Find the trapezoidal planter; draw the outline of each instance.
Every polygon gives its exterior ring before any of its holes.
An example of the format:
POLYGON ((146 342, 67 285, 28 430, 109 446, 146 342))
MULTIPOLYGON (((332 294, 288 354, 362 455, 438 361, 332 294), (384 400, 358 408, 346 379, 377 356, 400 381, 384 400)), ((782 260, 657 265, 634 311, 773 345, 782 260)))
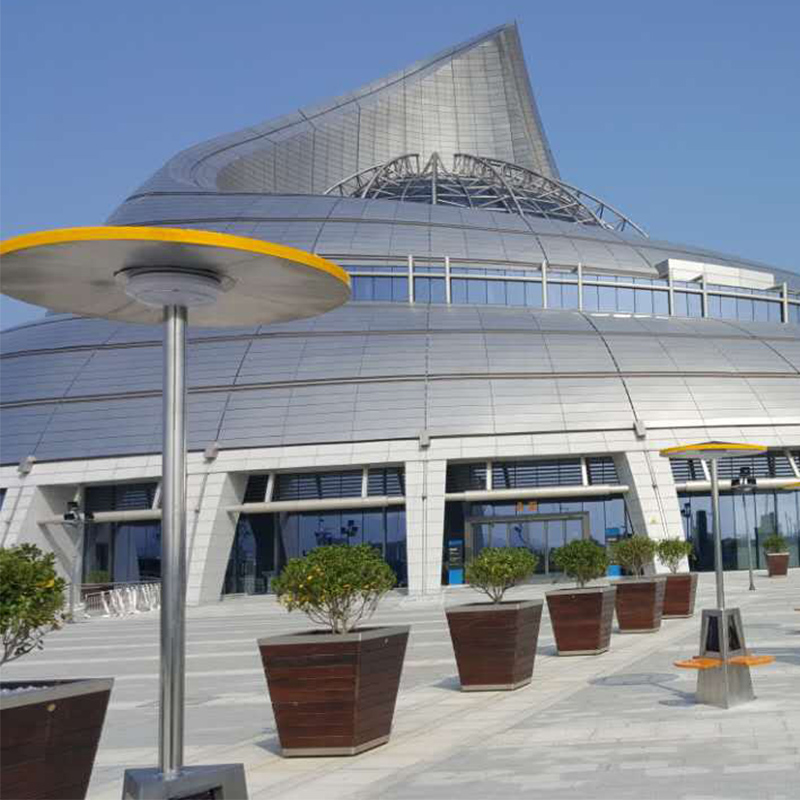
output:
POLYGON ((394 626, 365 629, 347 634, 307 633, 259 639, 258 644, 267 681, 283 755, 288 757, 354 755, 386 743, 389 739, 410 626, 394 626))
POLYGON ((784 553, 769 553, 766 555, 768 570, 768 577, 778 577, 787 576, 788 572, 789 556, 789 552, 784 553))
POLYGON ((620 631, 627 633, 652 633, 660 629, 663 612, 666 583, 666 576, 620 578, 615 584, 617 590, 615 603, 617 619, 620 631))
POLYGON ((79 679, 69 680, 3 682, 0 686, 5 689, 33 686, 42 688, 0 696, 0 796, 6 800, 83 800, 86 796, 114 679, 79 679))
POLYGON ((666 575, 666 582, 663 605, 662 619, 693 617, 698 579, 698 573, 693 573, 670 574, 666 575))
POLYGON ((446 614, 457 663, 462 691, 512 690, 530 684, 532 677, 543 605, 541 600, 494 603, 477 603, 448 608, 446 614))
POLYGON ((545 593, 556 643, 557 655, 562 656, 585 655, 599 655, 609 650, 614 612, 616 588, 612 586, 565 589, 557 590, 545 593))

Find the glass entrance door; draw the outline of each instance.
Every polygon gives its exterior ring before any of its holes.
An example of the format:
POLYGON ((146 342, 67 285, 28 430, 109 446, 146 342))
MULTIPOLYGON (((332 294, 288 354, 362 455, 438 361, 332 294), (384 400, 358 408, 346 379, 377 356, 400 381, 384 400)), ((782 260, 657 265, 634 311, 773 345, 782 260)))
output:
POLYGON ((486 547, 525 547, 537 556, 538 560, 536 573, 546 575, 559 572, 553 561, 553 551, 573 540, 589 537, 589 519, 586 513, 551 515, 536 515, 525 517, 477 518, 467 520, 466 555, 468 561, 475 557, 486 547))

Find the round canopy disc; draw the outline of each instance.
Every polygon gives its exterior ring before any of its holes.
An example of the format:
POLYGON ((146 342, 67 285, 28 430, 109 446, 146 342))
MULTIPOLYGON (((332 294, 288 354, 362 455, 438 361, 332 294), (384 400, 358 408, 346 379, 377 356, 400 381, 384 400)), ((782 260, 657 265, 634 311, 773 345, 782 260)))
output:
POLYGON ((762 453, 768 449, 766 446, 723 442, 708 442, 696 444, 672 447, 661 450, 659 455, 671 458, 686 459, 699 459, 710 460, 722 458, 731 458, 762 453))
POLYGON ((246 326, 282 322, 321 314, 341 305, 350 298, 350 276, 336 264, 304 251, 259 240, 208 231, 173 228, 108 226, 56 230, 24 235, 0 243, 0 263, 2 267, 2 292, 12 297, 56 311, 137 323, 161 323, 163 315, 159 308, 143 305, 127 295, 116 274, 127 268, 159 268, 196 269, 217 274, 223 285, 216 303, 190 309, 190 325, 205 327, 246 326))

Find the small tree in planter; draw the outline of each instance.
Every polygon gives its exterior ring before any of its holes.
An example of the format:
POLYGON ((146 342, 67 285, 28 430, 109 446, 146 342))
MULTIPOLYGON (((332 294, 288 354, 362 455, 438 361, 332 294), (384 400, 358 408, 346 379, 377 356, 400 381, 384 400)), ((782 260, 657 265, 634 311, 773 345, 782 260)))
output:
POLYGON ((769 577, 775 577, 786 576, 788 572, 789 554, 789 550, 788 543, 784 537, 776 533, 766 537, 762 543, 762 547, 765 551, 767 559, 769 577))
POLYGON ((542 601, 502 601, 508 590, 531 577, 535 573, 538 558, 526 548, 503 547, 499 548, 485 548, 466 567, 466 579, 472 588, 487 595, 491 602, 448 607, 446 614, 457 663, 462 691, 469 691, 517 689, 531 682, 542 610, 542 601))
MULTIPOLYGON (((4 797, 58 797, 83 798, 86 794, 113 681, 109 679, 10 681, 0 684, 3 691, 0 700, 0 780, 4 797)), ((3 648, 1 663, 11 662, 43 647, 43 639, 48 632, 60 628, 65 618, 63 613, 65 581, 56 574, 54 554, 44 554, 36 545, 24 544, 16 547, 0 550, 0 632, 3 648)))
POLYGON ((333 634, 347 634, 362 621, 371 618, 383 596, 396 585, 395 573, 371 545, 345 546, 320 546, 303 558, 291 559, 273 585, 279 601, 288 611, 301 610, 314 622, 323 626, 333 634))
POLYGON ((697 573, 691 572, 678 574, 681 563, 693 553, 693 543, 680 539, 665 539, 658 541, 656 551, 659 559, 671 571, 666 580, 662 618, 676 618, 689 617, 693 615, 696 594, 697 580, 697 573))
POLYGON ((0 549, 0 634, 2 638, 3 651, 0 655, 0 665, 21 657, 34 650, 43 648, 45 634, 61 627, 65 619, 63 612, 65 601, 64 593, 66 582, 56 574, 54 553, 44 554, 36 545, 24 544, 10 549, 0 549))
POLYGON ((657 545, 655 541, 644 535, 635 535, 617 542, 611 547, 614 560, 631 573, 632 577, 618 580, 615 604, 620 631, 634 633, 654 632, 660 628, 663 612, 666 579, 662 576, 644 577, 645 569, 651 565, 656 552, 657 545))
POLYGON ((646 536, 640 535, 635 535, 628 538, 622 539, 612 545, 612 559, 635 577, 644 577, 646 567, 650 566, 656 553, 657 545, 655 541, 646 536))
POLYGON ((584 588, 587 583, 605 575, 609 562, 605 549, 590 538, 573 541, 566 545, 555 550, 553 556, 553 560, 557 568, 576 580, 579 588, 584 588))
POLYGON ((468 564, 466 570, 466 579, 473 588, 486 594, 493 603, 500 603, 506 591, 532 576, 535 572, 538 561, 538 557, 526 548, 506 547, 484 548, 477 557, 468 564))
POLYGON ((574 589, 564 589, 548 592, 546 598, 556 641, 557 655, 597 655, 607 651, 609 647, 614 610, 615 587, 611 586, 586 587, 587 583, 604 576, 609 563, 605 549, 590 538, 573 541, 553 552, 553 560, 557 568, 576 581, 578 586, 574 589))
POLYGON ((388 742, 408 636, 409 626, 363 628, 358 626, 371 617, 380 601, 396 582, 393 571, 371 545, 333 545, 318 547, 302 558, 292 559, 273 583, 280 602, 290 611, 300 610, 324 629, 301 634, 260 639, 258 643, 284 756, 324 755, 353 755, 388 742))

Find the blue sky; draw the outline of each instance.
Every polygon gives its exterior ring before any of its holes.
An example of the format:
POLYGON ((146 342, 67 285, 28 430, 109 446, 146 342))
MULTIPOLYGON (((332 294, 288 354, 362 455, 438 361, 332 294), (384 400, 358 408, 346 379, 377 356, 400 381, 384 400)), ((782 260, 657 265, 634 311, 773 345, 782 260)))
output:
MULTIPOLYGON (((509 20, 517 20, 539 108, 563 178, 621 208, 655 237, 701 245, 800 271, 797 187, 800 183, 799 3, 789 0, 697 0, 543 3, 519 0, 424 2, 229 0, 139 0, 129 3, 94 0, 3 0, 0 33, 0 233, 3 238, 38 229, 102 223, 125 197, 176 152, 195 143, 351 89, 509 20)), ((1 325, 5 328, 42 313, 3 296, 1 325)))

